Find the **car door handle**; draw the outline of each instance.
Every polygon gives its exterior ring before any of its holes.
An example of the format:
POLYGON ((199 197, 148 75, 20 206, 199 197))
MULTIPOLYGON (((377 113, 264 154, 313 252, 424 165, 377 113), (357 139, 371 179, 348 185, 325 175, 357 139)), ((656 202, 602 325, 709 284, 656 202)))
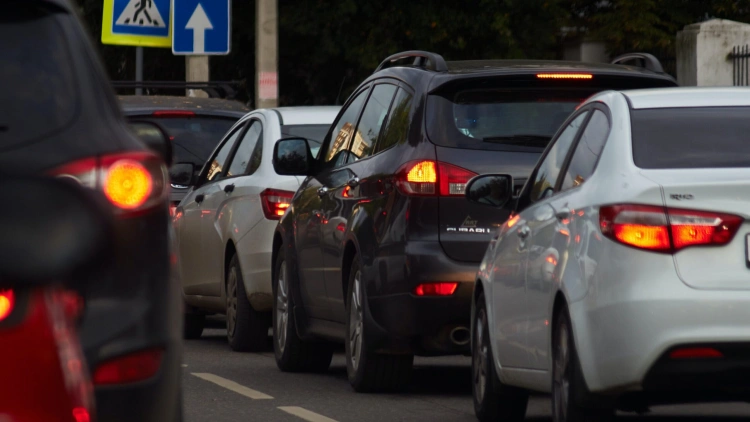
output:
POLYGON ((528 226, 524 225, 517 230, 517 235, 522 239, 524 239, 528 237, 530 233, 530 229, 528 226))
POLYGON ((350 188, 354 188, 358 186, 360 184, 360 180, 358 177, 354 176, 347 182, 347 184, 350 188))
POLYGON ((328 188, 326 187, 320 187, 317 191, 318 196, 321 197, 325 196, 327 194, 328 190, 328 188))
POLYGON ((569 219, 571 215, 571 211, 567 208, 564 208, 556 212, 556 218, 559 220, 564 220, 569 219))
POLYGON ((229 184, 225 186, 223 190, 224 190, 224 192, 228 194, 233 192, 235 187, 235 185, 233 184, 229 184))
POLYGON ((200 204, 201 203, 202 203, 205 198, 205 195, 203 194, 197 194, 195 198, 196 203, 200 204))

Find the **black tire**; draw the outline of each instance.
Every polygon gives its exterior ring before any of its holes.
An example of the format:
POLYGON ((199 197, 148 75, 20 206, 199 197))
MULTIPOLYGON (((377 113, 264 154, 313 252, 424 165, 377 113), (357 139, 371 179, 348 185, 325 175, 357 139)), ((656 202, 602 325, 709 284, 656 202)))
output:
POLYGON ((489 333, 485 300, 483 293, 480 293, 476 303, 475 317, 472 336, 472 389, 475 414, 478 420, 482 422, 499 421, 509 422, 524 421, 528 405, 529 395, 525 390, 503 384, 497 375, 491 345, 489 333))
POLYGON ((273 285, 274 301, 272 314, 273 324, 273 341, 275 358, 278 368, 284 372, 326 372, 330 366, 334 349, 332 344, 324 341, 310 342, 303 341, 298 335, 296 328, 294 301, 291 291, 295 285, 297 269, 293 262, 287 262, 283 244, 274 263, 274 276, 273 285), (280 292, 285 297, 286 301, 280 299, 280 292))
POLYGON ((357 392, 384 392, 403 391, 409 387, 413 369, 413 355, 392 355, 378 354, 367 349, 365 339, 364 308, 365 298, 364 287, 360 285, 360 266, 359 257, 355 255, 350 273, 347 303, 347 339, 345 343, 347 370, 348 378, 352 387, 357 392))
POLYGON ((553 336, 553 373, 552 400, 553 422, 603 422, 613 420, 615 415, 614 408, 609 407, 601 400, 595 400, 591 395, 583 377, 573 337, 569 314, 566 306, 562 305, 556 315, 553 336), (567 389, 563 387, 567 383, 567 389))
POLYGON ((240 352, 257 352, 267 350, 268 344, 268 329, 271 325, 269 312, 258 312, 253 309, 247 298, 245 287, 237 256, 233 255, 227 270, 226 281, 227 290, 226 294, 227 300, 227 339, 232 350, 240 352))
POLYGON ((202 335, 205 325, 205 315, 189 313, 184 313, 184 338, 192 340, 195 339, 199 339, 202 335))

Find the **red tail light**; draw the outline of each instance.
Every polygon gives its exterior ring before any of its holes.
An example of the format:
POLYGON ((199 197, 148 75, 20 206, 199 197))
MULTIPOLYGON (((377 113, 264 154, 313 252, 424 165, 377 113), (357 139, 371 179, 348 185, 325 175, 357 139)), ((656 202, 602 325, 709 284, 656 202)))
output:
POLYGON ((90 414, 88 410, 85 408, 81 407, 77 407, 73 409, 72 414, 75 421, 76 422, 90 422, 91 420, 90 414))
POLYGON ((719 351, 713 348, 705 347, 695 347, 691 348, 682 348, 674 350, 669 355, 671 359, 692 359, 715 358, 722 358, 723 354, 719 351))
POLYGON ((11 313, 14 307, 15 303, 15 296, 13 290, 0 290, 0 321, 2 321, 8 317, 11 313))
POLYGON ((438 283, 424 283, 417 286, 414 291, 415 295, 420 296, 449 296, 453 294, 456 290, 459 283, 455 282, 440 282, 438 283))
POLYGON ((95 189, 100 189, 115 208, 122 214, 129 214, 149 209, 161 203, 166 196, 167 176, 167 171, 162 161, 155 154, 143 152, 131 152, 84 159, 60 167, 52 171, 51 175, 73 179, 85 186, 95 189))
POLYGON ((463 196, 466 185, 471 178, 477 176, 477 174, 463 168, 445 163, 426 160, 422 161, 409 162, 402 167, 397 174, 397 185, 400 191, 406 195, 421 196, 463 196))
POLYGON ((730 242, 743 222, 743 218, 733 215, 700 211, 641 205, 617 205, 601 207, 600 212, 600 225, 602 233, 606 236, 621 243, 634 247, 656 251, 672 253, 691 246, 713 246, 724 245, 730 242))
POLYGON ((179 110, 161 110, 159 111, 154 111, 151 115, 155 117, 170 118, 191 117, 195 117, 196 115, 193 111, 179 110))
POLYGON ((267 189, 260 193, 264 213, 266 218, 270 220, 280 220, 290 206, 295 192, 271 189, 267 189))
POLYGON ((93 379, 95 385, 107 385, 131 383, 146 380, 153 377, 159 370, 162 360, 163 350, 159 349, 153 349, 135 353, 125 356, 117 358, 99 365, 94 374, 93 379))

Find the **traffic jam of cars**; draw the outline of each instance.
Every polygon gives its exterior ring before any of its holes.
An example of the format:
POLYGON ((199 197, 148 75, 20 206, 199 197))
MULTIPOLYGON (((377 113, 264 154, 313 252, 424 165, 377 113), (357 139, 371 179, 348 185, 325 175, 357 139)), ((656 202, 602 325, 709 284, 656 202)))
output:
MULTIPOLYGON (((461 356, 469 358, 474 415, 480 421, 523 421, 532 396, 544 396, 555 422, 608 422, 619 412, 645 413, 655 405, 750 401, 750 215, 748 191, 750 187, 750 88, 680 88, 652 54, 632 53, 608 63, 519 60, 447 61, 437 53, 410 50, 387 57, 341 106, 297 106, 252 109, 228 100, 157 96, 115 96, 94 56, 55 54, 70 45, 87 50, 86 35, 67 2, 53 0, 11 9, 19 30, 35 33, 7 50, 25 72, 5 72, 21 86, 44 76, 59 103, 40 103, 21 97, 0 123, 0 189, 9 205, 0 212, 0 421, 184 421, 183 350, 219 320, 226 323, 226 341, 233 352, 268 353, 286 379, 327 372, 342 350, 346 378, 355 393, 407 394, 416 370, 415 357, 461 356)), ((273 397, 202 374, 195 374, 255 399, 273 397)), ((309 421, 333 421, 292 407, 285 410, 309 421)))

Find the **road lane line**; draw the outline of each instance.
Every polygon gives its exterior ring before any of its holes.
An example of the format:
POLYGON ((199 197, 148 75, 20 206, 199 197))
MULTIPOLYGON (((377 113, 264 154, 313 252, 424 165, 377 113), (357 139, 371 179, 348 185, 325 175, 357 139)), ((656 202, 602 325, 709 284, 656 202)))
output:
POLYGON ((249 388, 227 379, 208 373, 192 373, 194 376, 213 383, 232 391, 255 400, 264 399, 273 399, 273 397, 258 391, 249 388))
POLYGON ((277 408, 285 412, 298 417, 309 422, 338 422, 335 420, 327 417, 308 410, 301 407, 293 406, 283 406, 277 408))

